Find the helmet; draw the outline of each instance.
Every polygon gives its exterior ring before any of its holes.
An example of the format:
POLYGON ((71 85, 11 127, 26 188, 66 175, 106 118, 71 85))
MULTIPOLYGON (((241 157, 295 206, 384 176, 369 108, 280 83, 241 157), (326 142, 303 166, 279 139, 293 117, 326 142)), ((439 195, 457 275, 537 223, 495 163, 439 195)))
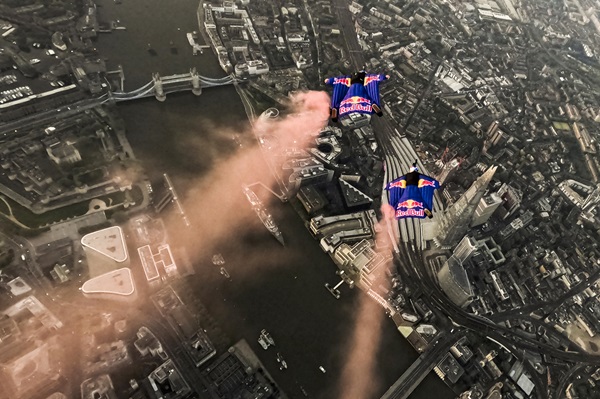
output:
POLYGON ((367 74, 363 71, 358 71, 360 72, 356 72, 351 75, 351 83, 363 83, 366 75, 367 74))

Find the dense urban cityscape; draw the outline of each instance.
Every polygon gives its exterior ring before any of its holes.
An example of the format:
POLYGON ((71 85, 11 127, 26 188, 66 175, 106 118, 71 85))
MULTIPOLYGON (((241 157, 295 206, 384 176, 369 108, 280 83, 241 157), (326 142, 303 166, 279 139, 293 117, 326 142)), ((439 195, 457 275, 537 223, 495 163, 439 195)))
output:
POLYGON ((317 0, 184 1, 171 4, 157 0, 0 0, 0 399, 113 398, 346 398, 575 399, 600 398, 600 303, 596 296, 600 288, 600 165, 596 145, 600 124, 599 2, 590 0, 317 0), (348 77, 361 69, 381 76, 381 113, 334 116, 327 77, 348 77), (412 167, 438 180, 431 218, 391 218, 389 185, 412 167))

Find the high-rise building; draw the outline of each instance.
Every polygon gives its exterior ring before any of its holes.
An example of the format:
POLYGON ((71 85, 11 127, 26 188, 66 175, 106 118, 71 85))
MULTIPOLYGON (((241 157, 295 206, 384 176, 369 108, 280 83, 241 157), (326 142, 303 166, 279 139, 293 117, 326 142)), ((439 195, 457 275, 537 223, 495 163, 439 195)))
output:
POLYGON ((483 153, 487 153, 490 148, 500 145, 507 142, 511 139, 510 135, 500 129, 497 129, 491 134, 487 136, 484 142, 483 147, 483 153))
POLYGON ((500 188, 497 193, 503 201, 502 205, 497 208, 497 213, 502 219, 506 219, 516 211, 520 206, 523 195, 519 189, 513 187, 506 183, 504 183, 500 188))
POLYGON ((457 258, 461 263, 465 263, 477 250, 478 246, 476 240, 471 237, 466 235, 460 242, 453 251, 453 256, 457 258))
POLYGON ((511 223, 501 230, 498 237, 502 240, 506 239, 513 235, 516 231, 527 226, 532 221, 533 217, 533 212, 529 210, 524 212, 521 216, 513 220, 511 223))
POLYGON ((334 173, 333 170, 328 169, 321 165, 317 166, 312 166, 300 169, 293 172, 289 177, 289 181, 288 190, 295 190, 301 187, 313 184, 317 184, 331 181, 334 173))
POLYGON ((472 301, 474 297, 473 291, 466 271, 462 264, 455 256, 451 256, 444 264, 437 274, 440 286, 449 299, 457 305, 464 307, 468 306, 472 301))
POLYGON ((475 213, 471 222, 471 227, 479 226, 487 221, 493 213, 502 203, 502 198, 495 193, 494 193, 482 198, 479 203, 475 211, 475 213))
POLYGON ((585 199, 582 210, 585 212, 590 212, 594 210, 600 201, 600 185, 597 185, 593 192, 585 199))
POLYGON ((506 142, 511 139, 510 135, 505 132, 499 128, 500 124, 498 121, 493 121, 488 128, 485 134, 485 139, 482 150, 485 155, 491 147, 497 146, 506 142))
POLYGON ((461 197, 444 212, 438 224, 437 231, 434 241, 438 247, 446 248, 450 248, 456 244, 464 236, 468 229, 474 213, 494 174, 497 168, 496 166, 492 166, 481 176, 477 179, 461 197))
POLYGON ((439 180, 440 185, 444 184, 451 176, 454 171, 460 166, 460 162, 456 159, 453 159, 449 162, 445 163, 442 169, 438 175, 437 178, 438 182, 439 180))
POLYGON ((492 237, 487 237, 482 240, 477 240, 477 252, 483 255, 487 261, 491 265, 498 266, 506 261, 501 248, 495 241, 492 237))
POLYGON ((374 273, 378 268, 383 266, 391 260, 391 255, 385 256, 377 252, 373 249, 370 241, 364 239, 359 242, 351 246, 343 242, 335 251, 333 256, 335 262, 341 270, 355 282, 361 282, 366 287, 370 287, 378 274, 374 273))
POLYGON ((491 123, 486 132, 486 137, 489 137, 493 135, 498 129, 500 124, 499 121, 496 120, 491 123))

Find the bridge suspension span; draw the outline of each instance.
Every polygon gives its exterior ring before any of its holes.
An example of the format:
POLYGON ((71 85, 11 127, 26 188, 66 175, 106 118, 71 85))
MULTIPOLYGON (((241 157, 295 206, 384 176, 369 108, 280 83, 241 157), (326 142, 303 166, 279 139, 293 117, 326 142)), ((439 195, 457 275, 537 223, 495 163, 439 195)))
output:
POLYGON ((154 73, 151 81, 136 89, 128 92, 111 92, 110 98, 118 102, 138 99, 151 96, 155 96, 160 101, 164 101, 168 93, 178 92, 191 90, 196 95, 200 95, 203 88, 213 87, 234 84, 237 80, 232 74, 221 78, 213 78, 202 76, 197 73, 196 68, 192 68, 188 74, 178 74, 161 77, 158 73, 154 73))

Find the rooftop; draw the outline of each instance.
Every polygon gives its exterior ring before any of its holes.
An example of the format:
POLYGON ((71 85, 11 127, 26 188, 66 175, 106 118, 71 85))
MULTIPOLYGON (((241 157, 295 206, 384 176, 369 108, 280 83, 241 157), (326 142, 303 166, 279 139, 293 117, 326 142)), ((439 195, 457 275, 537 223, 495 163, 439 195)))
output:
POLYGON ((93 278, 85 282, 82 287, 82 292, 85 294, 111 294, 121 296, 129 296, 135 293, 135 287, 130 268, 121 268, 93 278))
POLYGON ((114 226, 107 228, 90 233, 82 237, 81 242, 84 247, 91 249, 119 263, 126 261, 128 259, 128 255, 126 245, 121 227, 117 226, 114 226))

